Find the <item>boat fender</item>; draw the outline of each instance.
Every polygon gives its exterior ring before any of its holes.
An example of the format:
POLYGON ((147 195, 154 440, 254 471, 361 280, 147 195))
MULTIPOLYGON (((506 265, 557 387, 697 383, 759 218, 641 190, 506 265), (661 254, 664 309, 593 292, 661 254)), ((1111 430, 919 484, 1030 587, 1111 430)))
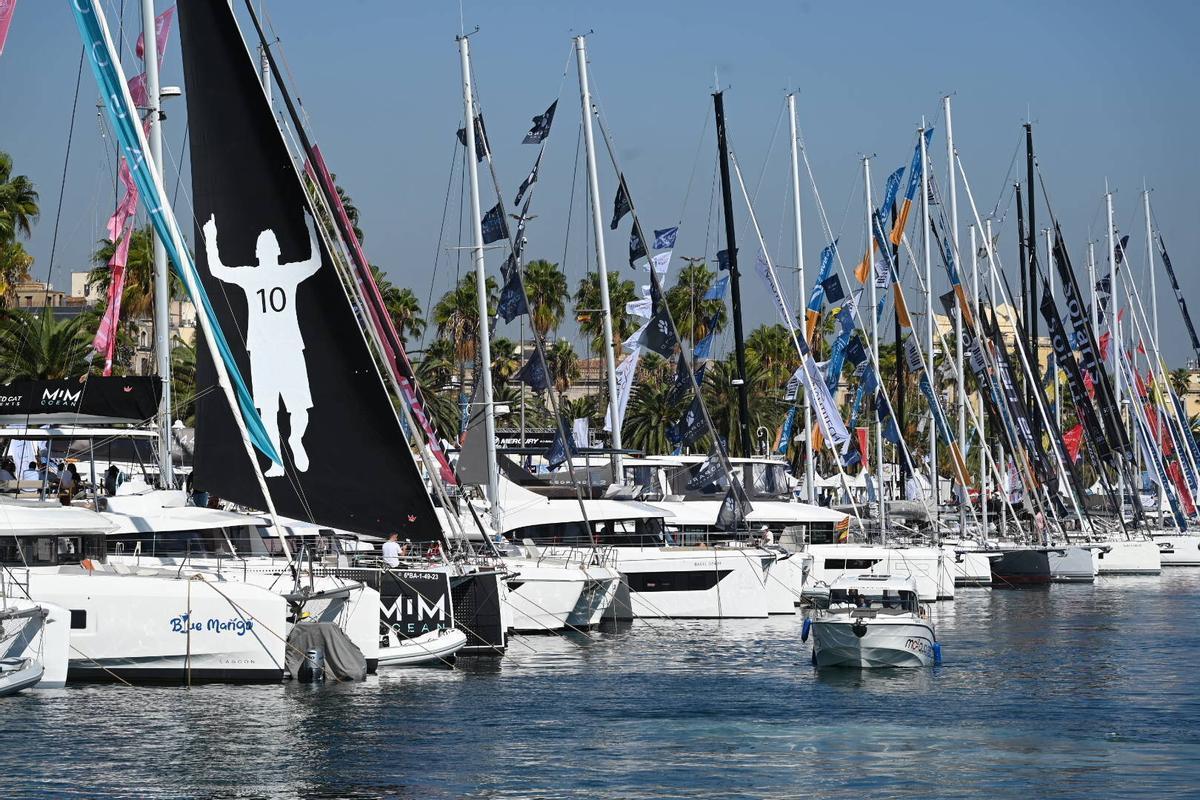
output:
POLYGON ((932 646, 933 650, 934 662, 935 665, 942 665, 942 651, 940 643, 934 642, 932 646))
POLYGON ((801 638, 801 642, 807 642, 812 626, 812 621, 811 617, 805 617, 802 627, 801 638))
POLYGON ((861 620, 855 620, 851 627, 851 630, 857 638, 862 638, 867 632, 867 625, 861 620))

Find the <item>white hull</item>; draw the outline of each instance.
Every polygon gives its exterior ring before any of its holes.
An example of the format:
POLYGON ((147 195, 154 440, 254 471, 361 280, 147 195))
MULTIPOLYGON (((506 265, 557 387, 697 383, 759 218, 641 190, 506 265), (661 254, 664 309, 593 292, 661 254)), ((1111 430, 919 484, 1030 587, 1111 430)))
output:
POLYGON ((812 562, 811 556, 802 552, 793 552, 786 558, 779 558, 769 567, 768 582, 772 589, 770 614, 795 614, 801 605, 805 581, 808 575, 812 562))
MULTIPOLYGON (((767 578, 762 559, 768 554, 756 548, 658 547, 614 547, 615 567, 625 577, 629 593, 629 614, 636 618, 760 618, 768 616, 769 599, 766 586, 767 578)), ((619 618, 622 612, 619 607, 614 614, 619 618)))
POLYGON ((20 659, 0 659, 0 697, 5 697, 36 686, 43 676, 44 668, 40 662, 31 657, 20 659))
POLYGON ((954 568, 955 555, 941 548, 929 547, 890 547, 878 545, 848 544, 830 544, 826 545, 809 545, 806 550, 813 558, 810 580, 805 590, 807 594, 824 595, 835 580, 846 575, 874 574, 881 575, 909 575, 916 579, 919 599, 924 602, 953 599, 955 579, 954 568))
POLYGON ((1153 535, 1153 540, 1160 550, 1161 563, 1163 567, 1171 566, 1176 567, 1191 567, 1200 566, 1200 535, 1186 534, 1165 534, 1161 535, 1153 535))
POLYGON ((432 666, 448 666, 452 664, 456 654, 466 645, 467 639, 466 634, 456 628, 447 628, 433 631, 414 638, 400 640, 393 638, 389 645, 379 648, 379 667, 432 666))
POLYGON ((621 575, 617 570, 605 567, 590 566, 585 568, 587 581, 575 608, 567 618, 567 625, 573 628, 586 629, 599 625, 604 619, 608 610, 616 597, 621 580, 621 575))
POLYGON ((1051 581, 1059 583, 1078 583, 1093 582, 1096 575, 1095 568, 1095 562, 1092 552, 1086 548, 1077 546, 1064 546, 1060 549, 1047 551, 1047 557, 1050 571, 1051 581))
POLYGON ((992 581, 990 561, 985 554, 964 549, 951 545, 944 545, 943 549, 947 551, 950 567, 956 587, 969 587, 990 586, 992 581))
POLYGON ((70 612, 69 680, 198 682, 203 681, 279 681, 284 673, 287 608, 283 597, 263 589, 232 581, 113 575, 97 571, 91 574, 77 567, 49 567, 10 571, 32 600, 59 605, 70 612))
POLYGON ((0 643, 0 659, 32 659, 42 667, 42 673, 36 685, 38 689, 51 689, 62 688, 66 682, 70 649, 70 613, 61 606, 45 602, 37 603, 24 599, 5 599, 8 611, 32 614, 23 618, 9 618, 4 621, 5 632, 11 636, 0 643))
MULTIPOLYGON (((304 600, 303 611, 311 621, 336 623, 363 653, 369 665, 374 665, 378 657, 379 641, 379 592, 361 584, 325 575, 313 575, 302 570, 300 578, 301 591, 314 595, 330 594, 324 597, 318 596, 304 600), (338 592, 349 587, 349 592, 338 592)), ((245 558, 180 558, 114 554, 107 557, 109 568, 115 571, 143 573, 155 570, 167 577, 200 575, 226 581, 235 581, 262 588, 282 596, 294 593, 295 583, 285 562, 277 558, 252 556, 245 558)))
POLYGON ((1117 540, 1101 543, 1101 549, 1093 550, 1098 575, 1115 575, 1160 574, 1162 563, 1159 547, 1153 540, 1117 540))
POLYGON ((508 588, 507 603, 512 612, 512 630, 521 633, 547 633, 561 630, 567 627, 569 617, 575 612, 587 583, 587 578, 582 570, 551 562, 547 564, 525 559, 507 558, 503 560, 510 571, 505 581, 508 588))
POLYGON ((869 619, 861 621, 866 631, 861 637, 855 634, 851 619, 815 619, 812 625, 814 662, 817 667, 877 668, 882 667, 929 667, 935 663, 934 650, 935 637, 932 627, 915 619, 869 619))

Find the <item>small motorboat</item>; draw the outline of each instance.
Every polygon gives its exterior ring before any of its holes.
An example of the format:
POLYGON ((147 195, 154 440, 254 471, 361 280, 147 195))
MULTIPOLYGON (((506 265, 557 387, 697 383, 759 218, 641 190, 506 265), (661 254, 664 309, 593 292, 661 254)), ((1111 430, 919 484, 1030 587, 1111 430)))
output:
POLYGON ((841 576, 830 586, 828 607, 815 610, 813 617, 805 621, 801 640, 806 640, 810 630, 813 636, 813 664, 818 667, 927 667, 940 663, 940 649, 927 607, 919 601, 916 579, 911 576, 863 574, 841 576))
POLYGON ((44 673, 44 667, 40 662, 30 657, 25 658, 8 658, 0 659, 0 697, 8 696, 34 686, 40 682, 44 673))
POLYGON ((393 632, 388 632, 380 646, 378 667, 429 666, 451 666, 454 662, 456 655, 467 643, 467 635, 457 628, 440 628, 412 638, 401 638, 393 632))

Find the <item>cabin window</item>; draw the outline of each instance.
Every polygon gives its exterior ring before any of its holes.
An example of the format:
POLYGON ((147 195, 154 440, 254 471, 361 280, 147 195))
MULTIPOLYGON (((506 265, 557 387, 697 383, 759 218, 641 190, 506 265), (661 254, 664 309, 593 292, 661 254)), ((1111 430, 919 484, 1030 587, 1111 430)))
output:
POLYGON ((871 569, 880 559, 825 559, 824 564, 824 568, 828 570, 860 570, 871 569))
POLYGON ((70 609, 70 628, 73 630, 79 630, 86 629, 87 625, 87 611, 82 609, 70 609))
POLYGON ((672 591, 706 591, 712 588, 733 570, 706 570, 659 572, 633 573, 627 575, 630 590, 639 593, 672 591))

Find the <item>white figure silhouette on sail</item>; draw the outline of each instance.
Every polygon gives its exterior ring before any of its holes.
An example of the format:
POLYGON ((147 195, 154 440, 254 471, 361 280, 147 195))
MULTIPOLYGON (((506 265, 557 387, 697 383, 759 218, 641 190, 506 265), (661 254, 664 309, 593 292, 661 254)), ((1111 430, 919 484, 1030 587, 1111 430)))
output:
MULTIPOLYGON (((302 335, 297 321, 296 290, 300 283, 313 275, 321 266, 321 255, 312 219, 304 214, 309 235, 310 257, 305 261, 279 264, 280 249, 276 234, 268 229, 259 234, 256 245, 257 266, 228 267, 221 262, 217 242, 217 229, 214 215, 203 226, 209 271, 214 277, 240 287, 245 293, 248 312, 246 344, 250 359, 250 381, 252 395, 271 443, 281 455, 279 416, 281 399, 290 418, 289 444, 295 469, 301 472, 308 470, 309 459, 302 441, 308 425, 308 411, 313 406, 302 335)), ((272 477, 285 475, 282 465, 273 464, 264 475, 272 477)))

